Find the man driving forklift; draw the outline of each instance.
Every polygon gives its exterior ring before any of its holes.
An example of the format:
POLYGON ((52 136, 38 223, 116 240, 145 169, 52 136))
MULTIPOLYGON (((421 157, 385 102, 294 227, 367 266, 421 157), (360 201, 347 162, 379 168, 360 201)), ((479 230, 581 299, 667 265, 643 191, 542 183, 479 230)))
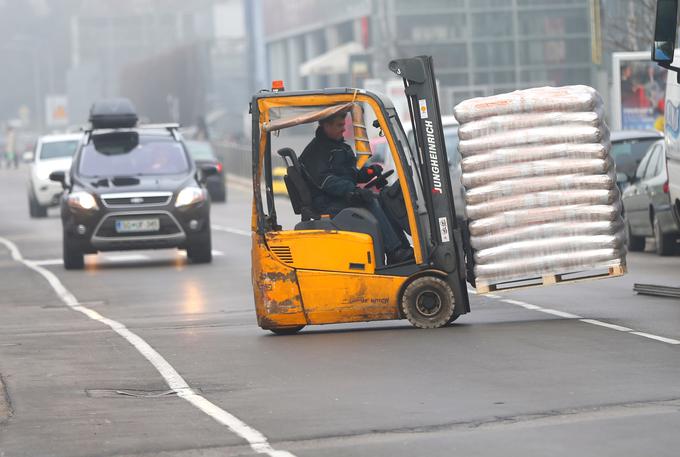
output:
POLYGON ((357 159, 351 147, 344 141, 345 121, 347 114, 342 111, 320 120, 314 137, 304 150, 299 159, 311 183, 312 203, 317 212, 334 217, 344 208, 356 206, 368 209, 378 221, 383 243, 385 248, 388 264, 393 264, 413 260, 413 251, 401 228, 396 221, 392 220, 384 210, 373 192, 367 188, 357 187, 357 183, 364 184, 375 179, 380 189, 388 182, 382 178, 382 167, 376 164, 365 166, 358 170, 356 166, 357 159))

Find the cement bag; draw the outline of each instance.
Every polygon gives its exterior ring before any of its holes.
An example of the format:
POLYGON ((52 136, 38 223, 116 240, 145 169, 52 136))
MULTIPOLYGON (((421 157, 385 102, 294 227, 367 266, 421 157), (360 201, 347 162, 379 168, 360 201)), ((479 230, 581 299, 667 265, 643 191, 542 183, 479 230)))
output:
POLYGON ((548 191, 524 194, 507 197, 474 205, 467 205, 465 209, 468 218, 477 220, 503 212, 514 210, 560 206, 569 205, 605 205, 610 204, 617 200, 619 196, 619 192, 615 189, 592 189, 588 190, 576 190, 548 191))
POLYGON ((469 224, 469 230, 472 237, 497 233, 510 228, 520 227, 528 225, 555 222, 569 222, 577 224, 589 222, 615 221, 621 217, 621 205, 618 199, 613 205, 573 205, 567 206, 514 210, 477 220, 472 220, 469 224))
POLYGON ((494 149, 466 157, 461 159, 461 168, 463 172, 472 172, 492 166, 499 166, 532 161, 554 159, 607 159, 611 145, 608 141, 601 143, 569 144, 563 143, 544 145, 518 146, 509 148, 494 149))
POLYGON ((588 112, 543 112, 512 114, 491 117, 470 122, 463 125, 459 128, 458 135, 460 140, 468 140, 484 136, 492 135, 510 130, 524 129, 537 127, 571 125, 569 124, 588 126, 602 128, 604 120, 603 111, 601 105, 596 111, 588 112))
POLYGON ((459 123, 463 124, 474 120, 509 114, 557 111, 577 112, 596 111, 598 107, 602 105, 602 100, 598 93, 591 87, 580 85, 573 86, 532 88, 494 96, 469 99, 458 104, 454 109, 454 114, 459 123))
POLYGON ((475 260, 477 265, 486 265, 494 263, 519 259, 527 260, 531 258, 548 256, 557 253, 578 253, 584 251, 603 249, 624 249, 624 237, 623 233, 601 235, 588 235, 565 237, 559 237, 521 241, 475 252, 475 260))
POLYGON ((554 272, 579 271, 611 267, 621 265, 621 260, 625 255, 624 251, 619 249, 599 249, 572 253, 557 253, 545 256, 526 259, 516 259, 485 265, 477 265, 475 269, 477 282, 486 282, 495 283, 505 280, 522 278, 529 279, 537 276, 541 276, 547 272, 554 272))
POLYGON ((464 186, 467 189, 490 184, 494 182, 518 178, 527 178, 545 176, 571 174, 607 174, 609 170, 615 167, 611 159, 604 160, 600 159, 554 159, 550 160, 537 161, 485 169, 470 173, 463 173, 461 179, 464 186))
POLYGON ((538 177, 522 179, 514 179, 489 183, 483 186, 472 188, 465 193, 465 199, 468 206, 486 202, 493 202, 503 198, 513 196, 544 191, 614 189, 616 180, 613 171, 605 175, 560 175, 545 177, 538 177))
POLYGON ((561 222, 552 222, 536 225, 522 226, 480 236, 473 236, 471 239, 471 245, 475 251, 479 251, 518 242, 531 241, 544 238, 567 237, 571 237, 589 235, 595 236, 616 234, 622 232, 623 226, 623 222, 620 218, 614 221, 604 220, 606 221, 584 222, 576 224, 569 221, 561 222))
POLYGON ((466 157, 476 154, 484 153, 494 149, 517 146, 523 146, 539 144, 544 145, 562 143, 570 144, 577 143, 597 143, 609 140, 609 129, 587 126, 583 126, 570 124, 561 126, 557 128, 553 126, 547 127, 540 127, 517 130, 512 130, 459 142, 458 149, 462 157, 466 157))

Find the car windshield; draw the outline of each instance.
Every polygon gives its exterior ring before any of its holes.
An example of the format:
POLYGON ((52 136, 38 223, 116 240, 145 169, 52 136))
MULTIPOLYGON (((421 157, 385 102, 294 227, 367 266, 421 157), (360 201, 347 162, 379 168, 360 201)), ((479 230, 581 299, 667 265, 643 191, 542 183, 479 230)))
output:
POLYGON ((659 138, 635 138, 612 143, 611 154, 614 159, 616 166, 618 172, 622 172, 630 175, 634 174, 636 169, 646 152, 652 144, 659 140, 659 138))
POLYGON ((188 150, 193 159, 198 160, 209 160, 214 159, 214 155, 210 144, 206 142, 192 141, 187 141, 186 144, 188 150))
POLYGON ((72 140, 68 141, 62 141, 42 143, 40 150, 40 159, 44 160, 60 158, 68 158, 73 156, 77 148, 79 142, 76 140, 72 140))
POLYGON ((124 147, 114 148, 109 144, 105 147, 96 145, 96 140, 89 143, 83 150, 79 165, 80 174, 87 177, 105 176, 154 175, 181 174, 189 171, 189 165, 187 157, 181 144, 173 139, 154 136, 140 136, 138 140, 131 148, 124 147))

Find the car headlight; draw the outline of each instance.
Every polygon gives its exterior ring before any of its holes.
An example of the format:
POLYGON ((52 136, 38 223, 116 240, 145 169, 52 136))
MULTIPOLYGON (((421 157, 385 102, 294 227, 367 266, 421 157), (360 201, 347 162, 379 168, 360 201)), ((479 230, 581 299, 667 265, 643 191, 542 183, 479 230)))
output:
POLYGON ((95 210, 99 208, 94 197, 90 193, 79 191, 69 194, 67 201, 69 206, 74 208, 88 210, 95 210))
POLYGON ((204 191, 200 188, 196 187, 186 187, 180 191, 178 195, 174 206, 178 207, 185 206, 197 203, 205 200, 205 195, 204 191))

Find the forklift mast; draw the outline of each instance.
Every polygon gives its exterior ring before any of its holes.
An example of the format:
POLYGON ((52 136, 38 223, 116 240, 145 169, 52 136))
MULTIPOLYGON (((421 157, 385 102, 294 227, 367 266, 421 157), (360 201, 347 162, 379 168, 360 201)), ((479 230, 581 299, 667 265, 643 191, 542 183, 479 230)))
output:
POLYGON ((456 215, 449 173, 448 158, 445 144, 438 98, 432 60, 431 56, 418 56, 413 58, 393 60, 389 65, 390 70, 402 78, 408 102, 422 180, 423 194, 429 220, 428 260, 433 267, 443 270, 450 275, 457 271, 459 278, 464 279, 466 271, 463 239, 456 215))

